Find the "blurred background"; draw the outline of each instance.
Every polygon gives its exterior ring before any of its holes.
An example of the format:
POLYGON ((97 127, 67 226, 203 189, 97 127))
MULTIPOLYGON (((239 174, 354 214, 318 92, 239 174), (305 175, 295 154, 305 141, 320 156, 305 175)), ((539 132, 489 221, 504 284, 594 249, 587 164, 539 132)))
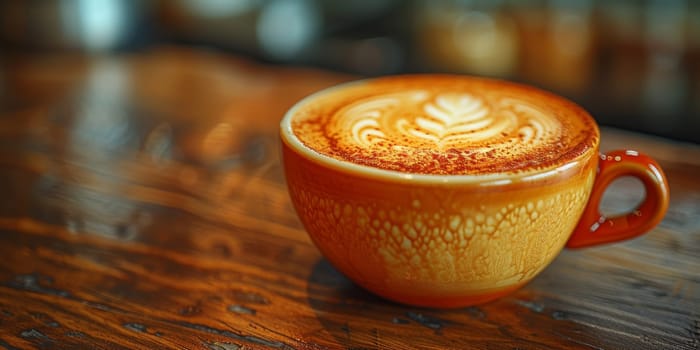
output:
MULTIPOLYGON (((532 84, 568 97, 584 106, 602 124, 700 144, 700 1, 686 0, 611 1, 575 0, 406 0, 2 0, 0 4, 0 56, 35 55, 66 52, 100 56, 136 52, 163 45, 175 45, 229 53, 276 65, 320 67, 363 76, 418 72, 451 72, 503 78, 532 84)), ((2 75, 0 71, 0 95, 2 91, 2 75)))

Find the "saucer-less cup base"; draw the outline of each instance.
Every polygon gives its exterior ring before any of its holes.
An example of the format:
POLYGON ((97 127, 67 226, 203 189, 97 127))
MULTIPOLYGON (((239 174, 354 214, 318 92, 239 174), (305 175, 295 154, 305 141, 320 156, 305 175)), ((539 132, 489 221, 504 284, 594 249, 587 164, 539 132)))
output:
POLYGON ((490 291, 484 291, 480 294, 477 294, 461 296, 457 295, 453 296, 437 296, 430 294, 429 295, 417 296, 411 293, 391 292, 386 294, 375 290, 374 293, 389 300, 405 304, 426 307, 449 308, 454 308, 466 306, 482 304, 502 297, 508 295, 521 287, 526 283, 522 283, 490 291))

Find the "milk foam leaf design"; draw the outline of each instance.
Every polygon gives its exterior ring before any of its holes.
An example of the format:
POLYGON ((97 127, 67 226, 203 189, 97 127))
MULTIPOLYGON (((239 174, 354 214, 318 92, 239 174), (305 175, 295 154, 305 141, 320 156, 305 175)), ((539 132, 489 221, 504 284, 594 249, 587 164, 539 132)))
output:
POLYGON ((461 93, 445 93, 436 96, 433 100, 423 105, 422 110, 424 114, 417 116, 413 122, 404 119, 397 121, 396 126, 402 133, 428 141, 432 142, 441 149, 482 141, 498 136, 505 130, 516 123, 515 116, 506 115, 496 118, 491 114, 489 109, 482 100, 469 94, 461 93))

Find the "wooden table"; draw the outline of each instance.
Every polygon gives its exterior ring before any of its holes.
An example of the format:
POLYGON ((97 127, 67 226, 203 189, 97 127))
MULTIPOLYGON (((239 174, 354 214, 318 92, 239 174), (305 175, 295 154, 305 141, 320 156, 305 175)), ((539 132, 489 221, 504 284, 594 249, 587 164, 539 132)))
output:
MULTIPOLYGON (((322 71, 264 66, 211 52, 164 48, 122 57, 83 58, 64 55, 5 57, 0 65, 0 348, 80 348, 293 349, 698 349, 700 345, 700 151, 698 147, 605 128, 603 149, 631 146, 657 157, 667 173, 673 197, 666 220, 644 237, 614 245, 564 252, 535 281, 508 297, 481 306, 450 310, 423 309, 390 303, 363 291, 334 270, 312 245, 290 205, 278 157, 278 122, 285 110, 304 95, 352 77, 322 71)), ((635 205, 637 182, 620 182, 605 200, 607 211, 635 205)))

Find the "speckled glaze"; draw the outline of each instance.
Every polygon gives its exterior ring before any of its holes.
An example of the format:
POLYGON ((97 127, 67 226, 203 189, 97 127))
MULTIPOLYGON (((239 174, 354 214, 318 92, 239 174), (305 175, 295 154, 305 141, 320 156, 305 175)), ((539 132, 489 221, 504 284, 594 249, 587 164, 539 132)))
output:
POLYGON ((325 156, 307 147, 295 137, 290 123, 291 111, 282 122, 281 134, 284 169, 293 205, 311 238, 326 258, 338 269, 359 285, 385 298, 407 304, 436 307, 458 307, 482 303, 509 293, 530 281, 550 263, 565 246, 582 247, 632 238, 649 230, 661 220, 668 206, 668 186, 662 170, 652 159, 633 151, 618 151, 605 155, 598 154, 599 132, 594 123, 589 131, 588 147, 575 158, 568 158, 545 169, 514 173, 491 173, 483 175, 446 175, 420 174, 373 168, 325 156), (600 199, 607 186, 621 176, 637 176, 646 186, 646 198, 635 211, 615 218, 605 218, 598 210, 600 199))
POLYGON ((503 295, 526 283, 549 264, 565 245, 585 207, 595 175, 597 157, 589 156, 569 168, 537 180, 499 185, 484 186, 480 183, 414 181, 409 178, 382 178, 360 173, 346 172, 319 164, 318 160, 302 156, 283 141, 284 166, 292 201, 309 235, 325 257, 337 268, 358 284, 379 295, 403 303, 427 306, 453 307, 481 303, 503 295))

